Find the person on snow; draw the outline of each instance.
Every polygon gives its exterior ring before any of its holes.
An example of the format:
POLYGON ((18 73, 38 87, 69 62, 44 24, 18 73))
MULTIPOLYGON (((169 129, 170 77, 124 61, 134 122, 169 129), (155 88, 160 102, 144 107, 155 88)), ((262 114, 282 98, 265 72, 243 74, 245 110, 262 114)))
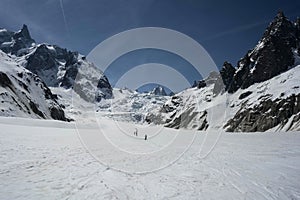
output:
POLYGON ((134 135, 137 136, 138 136, 138 132, 137 128, 135 128, 134 135))

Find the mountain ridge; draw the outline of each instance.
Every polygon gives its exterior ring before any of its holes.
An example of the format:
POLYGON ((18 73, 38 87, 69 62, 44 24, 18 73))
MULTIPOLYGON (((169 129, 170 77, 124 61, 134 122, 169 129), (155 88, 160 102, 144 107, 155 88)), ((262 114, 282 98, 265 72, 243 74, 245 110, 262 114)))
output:
POLYGON ((300 47, 300 22, 299 17, 295 23, 290 21, 284 16, 283 12, 279 12, 271 23, 270 23, 258 44, 253 49, 248 51, 244 57, 238 61, 237 67, 233 67, 230 63, 225 61, 219 73, 212 74, 208 77, 202 80, 195 82, 192 88, 181 92, 175 95, 160 108, 156 112, 152 112, 147 115, 146 119, 147 123, 162 124, 167 127, 176 128, 182 128, 202 130, 216 129, 220 129, 231 132, 241 131, 245 132, 266 131, 274 128, 277 130, 300 130, 299 119, 300 112, 299 93, 299 87, 300 83, 296 79, 299 75, 300 47), (278 84, 280 91, 279 94, 277 89, 274 83, 278 84), (286 78, 286 73, 290 75, 286 78), (289 78, 295 80, 291 82, 289 78), (294 93, 289 93, 290 89, 294 93))
MULTIPOLYGON (((42 83, 44 90, 51 94, 51 89, 48 87, 61 87, 67 89, 73 89, 83 100, 91 102, 98 101, 104 98, 112 98, 112 88, 107 78, 94 64, 87 61, 85 57, 77 52, 69 51, 56 45, 43 44, 36 44, 34 40, 31 37, 27 26, 23 25, 22 29, 16 32, 0 29, 0 48, 2 57, 0 65, 4 67, 6 60, 10 59, 10 65, 15 65, 11 67, 29 71, 36 77, 32 82, 42 83)), ((37 115, 38 118, 50 118, 59 120, 68 121, 68 118, 64 117, 57 117, 54 115, 48 115, 48 108, 46 108, 39 110, 38 107, 45 107, 46 104, 42 96, 38 97, 41 98, 36 100, 33 93, 27 93, 26 98, 31 102, 31 106, 37 115)), ((7 104, 8 108, 16 110, 15 106, 19 107, 22 111, 18 104, 11 95, 10 104, 7 104)), ((3 77, 10 79, 19 76, 16 74, 7 74, 0 68, 3 77)), ((61 116, 66 115, 63 111, 65 105, 56 104, 61 116)), ((29 116, 26 114, 27 110, 23 110, 24 114, 19 113, 19 111, 16 111, 16 116, 29 116)), ((15 90, 22 94, 26 92, 16 86, 15 90)), ((23 85, 30 90, 33 86, 25 82, 23 85)), ((14 116, 12 112, 3 112, 2 115, 14 116)), ((3 89, 7 89, 6 85, 2 85, 3 89)), ((59 99, 53 99, 54 103, 59 99)))
POLYGON ((228 92, 232 93, 240 88, 244 89, 255 83, 265 81, 287 70, 295 64, 295 54, 299 56, 300 51, 300 28, 299 19, 295 22, 289 21, 285 16, 282 11, 279 11, 274 20, 270 23, 259 42, 253 49, 248 51, 245 56, 238 61, 236 69, 229 62, 225 62, 221 70, 221 76, 228 92))
MULTIPOLYGON (((71 115, 82 114, 83 110, 77 110, 72 107, 70 101, 70 95, 59 89, 73 90, 78 96, 78 105, 84 104, 81 100, 91 103, 96 103, 96 112, 103 113, 104 116, 119 120, 131 121, 135 123, 146 123, 162 125, 166 127, 180 129, 180 128, 202 130, 223 130, 231 132, 249 132, 275 130, 300 130, 300 121, 299 82, 298 78, 300 74, 300 18, 293 22, 289 21, 282 12, 278 12, 273 21, 269 24, 257 45, 246 53, 244 57, 239 60, 236 67, 225 61, 219 72, 211 72, 208 77, 198 81, 190 88, 168 97, 162 87, 157 87, 147 94, 140 94, 136 92, 112 88, 107 77, 83 56, 76 52, 69 51, 56 45, 38 44, 32 39, 26 25, 18 32, 8 31, 4 29, 0 29, 0 47, 9 58, 3 58, 13 60, 15 67, 27 69, 40 78, 44 86, 44 91, 53 90, 59 92, 58 99, 53 93, 52 105, 56 103, 60 110, 64 110, 71 115)), ((38 118, 56 118, 48 114, 48 107, 39 111, 38 107, 44 107, 38 104, 32 106, 32 110, 38 118)), ((7 89, 11 83, 11 77, 3 72, 0 75, 3 80, 0 86, 7 89)), ((13 99, 11 104, 16 104, 13 99)))

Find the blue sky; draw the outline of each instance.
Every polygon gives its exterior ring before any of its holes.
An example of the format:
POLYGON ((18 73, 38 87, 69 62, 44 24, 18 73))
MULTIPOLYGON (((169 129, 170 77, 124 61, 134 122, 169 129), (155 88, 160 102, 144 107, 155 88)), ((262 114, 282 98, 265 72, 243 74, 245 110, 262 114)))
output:
MULTIPOLYGON (((127 0, 6 0, 0 0, 0 27, 12 30, 18 30, 24 23, 28 25, 32 36, 37 42, 44 42, 61 46, 69 49, 78 51, 83 54, 87 54, 99 43, 109 37, 122 31, 134 28, 151 26, 169 28, 179 31, 191 37, 200 43, 208 52, 218 66, 221 66, 225 60, 231 62, 235 65, 239 58, 243 56, 249 49, 253 48, 262 35, 267 25, 274 17, 278 10, 282 10, 288 18, 295 20, 297 16, 300 16, 300 0, 271 0, 267 1, 255 0, 250 1, 234 0, 229 0, 225 1, 219 0, 127 0)), ((187 73, 191 81, 198 78, 194 76, 193 70, 187 73)), ((113 69, 106 73, 114 73, 113 69)))

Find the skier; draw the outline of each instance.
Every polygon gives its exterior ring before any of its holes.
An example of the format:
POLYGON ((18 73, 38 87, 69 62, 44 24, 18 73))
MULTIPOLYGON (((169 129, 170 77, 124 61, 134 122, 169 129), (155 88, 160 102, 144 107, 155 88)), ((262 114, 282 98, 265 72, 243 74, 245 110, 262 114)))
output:
POLYGON ((147 135, 145 133, 145 140, 147 140, 147 135))

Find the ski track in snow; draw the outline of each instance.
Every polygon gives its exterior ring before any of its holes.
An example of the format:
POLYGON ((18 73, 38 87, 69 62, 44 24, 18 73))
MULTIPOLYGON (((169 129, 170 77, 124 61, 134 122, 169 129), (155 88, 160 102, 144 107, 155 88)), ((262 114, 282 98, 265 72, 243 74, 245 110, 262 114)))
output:
MULTIPOLYGON (((206 134, 200 132, 192 146, 178 161, 171 166, 157 172, 139 175, 117 172, 102 165, 93 158, 82 145, 77 135, 74 124, 68 123, 64 129, 61 122, 10 118, 10 124, 6 123, 7 118, 0 118, 0 199, 300 199, 300 136, 297 132, 281 133, 223 133, 218 143, 211 153, 204 159, 200 159, 198 152, 206 134), (30 127, 25 123, 35 124, 30 127)), ((208 143, 213 143, 215 137, 208 136, 208 143)), ((162 162, 166 157, 158 157, 156 162, 162 162)), ((175 151, 184 147, 179 144, 175 151)), ((132 161, 124 159, 125 165, 132 161)), ((191 134, 192 132, 187 131, 180 134, 191 134)), ((149 139, 147 142, 156 142, 149 139)), ((130 144, 130 140, 124 142, 130 144)), ((108 124, 107 130, 111 129, 108 124)), ((129 127, 134 125, 128 124, 129 127)))

